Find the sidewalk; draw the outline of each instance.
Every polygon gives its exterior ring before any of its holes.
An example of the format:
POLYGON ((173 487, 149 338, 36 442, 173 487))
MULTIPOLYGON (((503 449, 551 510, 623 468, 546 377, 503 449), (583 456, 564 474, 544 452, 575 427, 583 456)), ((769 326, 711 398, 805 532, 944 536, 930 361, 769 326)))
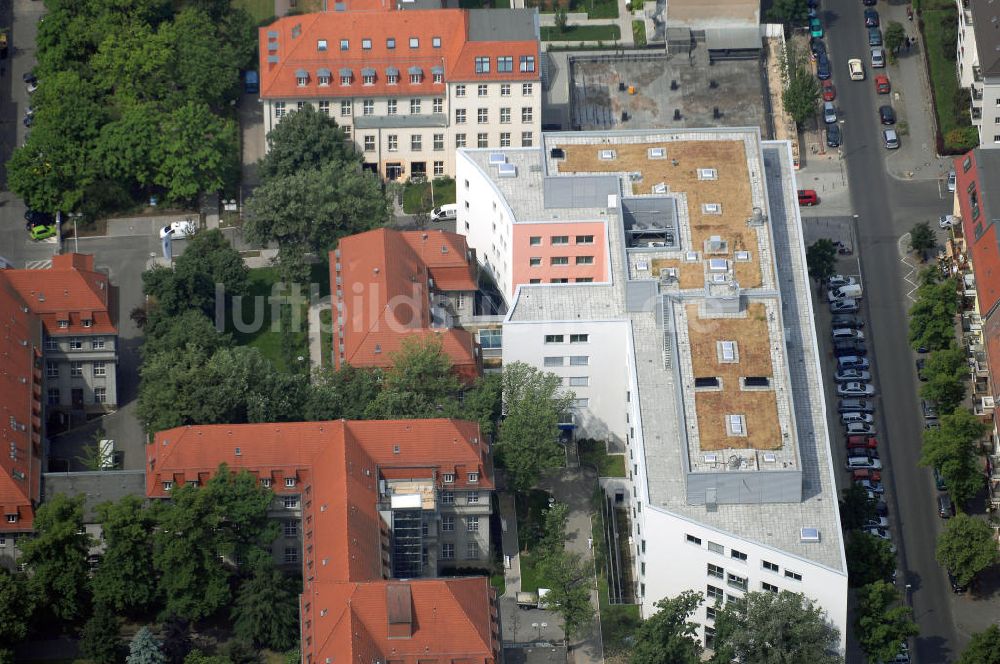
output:
POLYGON ((320 315, 321 311, 331 309, 331 300, 330 296, 326 296, 316 301, 310 302, 308 313, 308 338, 310 361, 311 367, 314 371, 323 367, 322 358, 322 325, 320 315))

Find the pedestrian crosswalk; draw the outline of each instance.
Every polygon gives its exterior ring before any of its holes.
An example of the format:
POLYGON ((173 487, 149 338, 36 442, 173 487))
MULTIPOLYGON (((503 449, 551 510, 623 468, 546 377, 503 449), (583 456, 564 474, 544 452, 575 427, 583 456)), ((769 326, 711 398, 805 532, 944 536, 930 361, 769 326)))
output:
POLYGON ((52 264, 51 258, 46 260, 42 260, 26 261, 25 265, 25 269, 38 270, 51 268, 52 264))

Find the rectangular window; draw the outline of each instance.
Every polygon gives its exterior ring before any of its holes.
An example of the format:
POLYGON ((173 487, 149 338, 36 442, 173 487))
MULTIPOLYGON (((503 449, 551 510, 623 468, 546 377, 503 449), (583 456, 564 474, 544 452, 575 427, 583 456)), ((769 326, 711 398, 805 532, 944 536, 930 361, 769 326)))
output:
POLYGON ((296 484, 296 478, 294 477, 288 477, 284 479, 284 484, 286 488, 294 488, 296 484))
POLYGON ((702 542, 701 538, 688 534, 686 536, 686 542, 701 546, 702 542))
POLYGON ((466 109, 455 109, 455 120, 456 124, 466 124, 466 109))
MULTIPOLYGON (((286 110, 285 106, 285 102, 274 102, 274 112, 276 118, 280 118, 284 116, 286 110)), ((60 321, 60 327, 65 327, 62 325, 63 321, 60 321)), ((68 321, 66 321, 66 326, 68 326, 68 321)))
POLYGON ((53 338, 46 338, 44 344, 45 350, 58 350, 59 347, 58 340, 53 338))
POLYGON ((479 532, 479 516, 471 516, 466 518, 467 532, 479 532))
POLYGON ((410 99, 410 114, 421 114, 421 99, 410 99))
POLYGON ((298 521, 283 521, 283 532, 285 537, 296 537, 298 534, 298 521))
POLYGON ((723 601, 724 593, 722 589, 708 584, 706 594, 710 600, 723 601))
POLYGON ((550 264, 554 266, 564 266, 568 265, 569 261, 568 257, 551 257, 550 264))
POLYGON ((411 150, 415 152, 422 151, 422 136, 418 134, 413 134, 415 135, 411 135, 411 150))
POLYGON ((389 73, 386 75, 387 79, 387 85, 393 86, 397 86, 399 81, 399 77, 398 73, 389 73))
POLYGON ((71 377, 82 377, 82 362, 71 362, 70 367, 71 371, 70 373, 71 377))
POLYGON ((366 135, 363 137, 364 143, 364 150, 368 152, 372 152, 376 150, 375 140, 375 136, 371 135, 366 135))
POLYGON ((539 278, 532 278, 530 279, 529 280, 529 284, 537 284, 541 283, 541 279, 539 278))
POLYGON ((375 74, 364 74, 363 77, 363 85, 369 86, 374 85, 375 81, 375 74))
POLYGON ((708 548, 711 552, 724 555, 724 547, 720 544, 714 542, 708 541, 708 548))
POLYGON ((388 151, 393 152, 398 150, 398 135, 391 134, 387 136, 387 147, 388 151))
POLYGON ((455 85, 455 97, 466 97, 466 85, 462 84, 455 85))
POLYGON ((59 378, 59 365, 55 362, 50 361, 46 363, 46 376, 49 378, 59 378))
POLYGON ((790 570, 786 569, 784 573, 785 577, 790 578, 797 581, 801 581, 802 577, 801 574, 794 572, 790 570))
POLYGON ((513 71, 513 56, 499 56, 497 59, 497 71, 505 73, 513 71))
POLYGON ((543 365, 547 367, 560 367, 564 366, 564 356, 546 356, 543 361, 543 365))
POLYGON ((440 48, 442 43, 441 37, 437 36, 433 37, 432 38, 432 47, 435 48, 440 48))
POLYGON ((443 83, 443 75, 442 73, 434 72, 432 75, 432 79, 434 84, 439 84, 443 83))
POLYGON ((716 609, 713 607, 706 607, 706 619, 715 621, 716 616, 716 609))
POLYGON ((47 401, 48 405, 59 405, 61 397, 60 389, 56 388, 49 388, 47 391, 47 401))
POLYGON ((409 46, 411 49, 415 49, 419 47, 419 38, 415 37, 410 37, 409 40, 409 46))
POLYGON ((522 55, 520 58, 520 72, 535 72, 535 56, 522 55))
POLYGON ((592 265, 594 262, 594 256, 577 256, 575 260, 576 265, 592 265))
POLYGON ((350 86, 352 81, 352 77, 350 74, 340 75, 340 86, 350 86))
POLYGON ((389 99, 387 102, 387 115, 396 115, 398 106, 397 100, 393 99, 389 99))
POLYGON ((745 591, 747 590, 747 579, 744 577, 738 576, 728 572, 727 577, 727 583, 730 587, 745 591))
POLYGON ((442 473, 442 479, 444 483, 454 483, 455 479, 454 473, 442 473))
POLYGON ((454 543, 443 543, 441 550, 441 556, 442 560, 450 560, 454 559, 454 543))
POLYGON ((466 555, 466 559, 474 560, 479 558, 479 546, 477 542, 473 540, 467 542, 466 555))
POLYGON ((283 505, 285 509, 294 509, 298 508, 299 504, 299 500, 298 496, 283 496, 283 505))
POLYGON ((433 134, 433 147, 434 151, 440 151, 444 150, 444 134, 433 134))
POLYGON ((707 575, 720 579, 725 579, 725 572, 723 568, 708 562, 707 569, 707 575))
MULTIPOLYGON (((164 491, 171 491, 173 487, 173 481, 165 481, 163 482, 162 483, 162 487, 164 491)), ((8 516, 8 521, 10 521, 10 519, 8 516)))
POLYGON ((594 243, 594 235, 577 235, 575 239, 576 244, 581 245, 589 245, 594 243))
POLYGON ((454 493, 450 491, 442 491, 442 504, 449 505, 454 505, 454 493))
POLYGON ((584 278, 576 278, 575 281, 577 283, 593 283, 593 278, 591 277, 586 277, 584 278))
POLYGON ((762 563, 763 568, 767 570, 775 573, 779 572, 779 567, 778 565, 765 560, 762 563))
POLYGON ((363 102, 363 115, 368 116, 374 115, 374 99, 364 99, 363 102))
POLYGON ((61 329, 67 329, 69 326, 69 321, 64 319, 60 319, 59 321, 58 319, 58 327, 61 329))
POLYGON ((479 74, 490 73, 490 57, 475 57, 475 72, 479 74))
POLYGON ((488 108, 477 108, 477 120, 478 124, 486 124, 489 122, 488 115, 488 108))
POLYGON ((349 100, 342 100, 340 103, 340 117, 347 117, 351 116, 352 112, 352 102, 349 100))
POLYGON ((433 172, 434 176, 444 176, 444 161, 433 161, 433 172))
POLYGON ((330 103, 327 99, 326 101, 320 101, 318 105, 319 111, 322 114, 328 116, 330 115, 330 103))
POLYGON ((466 133, 460 133, 456 135, 456 148, 466 148, 466 133))
POLYGON ((529 244, 532 246, 540 246, 541 244, 541 240, 542 240, 541 236, 530 236, 529 240, 529 244))
POLYGON ((396 45, 396 40, 393 38, 387 38, 386 41, 386 49, 391 50, 395 49, 396 45))
POLYGON ((522 83, 522 96, 531 96, 533 93, 533 83, 522 83))
POLYGON ((368 38, 363 38, 362 41, 362 49, 365 50, 371 50, 372 48, 372 40, 368 38))
POLYGON ((477 146, 480 148, 488 148, 488 133, 477 133, 477 146))
POLYGON ((479 478, 479 472, 470 472, 466 474, 468 483, 477 483, 479 478))
POLYGON ((551 236, 551 245, 565 245, 569 243, 569 236, 551 236))
POLYGON ((775 585, 766 582, 762 582, 761 586, 763 591, 775 593, 779 593, 779 588, 775 585))
POLYGON ((93 321, 89 319, 87 319, 82 321, 82 325, 84 328, 88 328, 92 327, 93 321))
POLYGON ((91 342, 92 349, 97 350, 103 350, 105 347, 105 339, 102 337, 95 337, 91 342))
POLYGON ((265 488, 270 488, 272 484, 272 480, 269 478, 261 478, 260 481, 261 486, 265 488))
POLYGON ((479 84, 477 87, 477 96, 481 98, 488 96, 488 86, 485 84, 479 84))
POLYGON ((530 258, 529 259, 529 266, 532 267, 540 267, 542 259, 539 257, 532 257, 530 258))
POLYGON ((570 343, 587 343, 589 340, 589 334, 584 333, 580 334, 570 334, 570 343))
POLYGON ((570 356, 570 366, 589 366, 589 356, 570 356))
POLYGON ((82 350, 82 340, 78 338, 71 338, 69 342, 69 350, 82 350))
POLYGON ((432 113, 443 113, 443 98, 434 98, 432 102, 432 113))
POLYGON ((442 521, 441 526, 442 532, 453 532, 455 528, 455 517, 450 515, 442 516, 442 521))
POLYGON ((746 562, 747 558, 747 554, 731 548, 730 552, 731 558, 745 562, 746 562))
POLYGON ((511 132, 501 132, 500 137, 500 147, 511 147, 511 132))
POLYGON ((410 73, 409 79, 411 84, 418 84, 422 82, 422 73, 410 73))
POLYGON ((285 547, 284 550, 284 558, 283 556, 284 563, 288 564, 297 563, 298 561, 298 552, 297 548, 293 546, 294 547, 285 547))
POLYGON ((564 343, 564 335, 559 335, 553 334, 551 335, 545 335, 544 340, 545 338, 545 343, 564 343))
POLYGON ((550 279, 550 283, 556 284, 557 283, 562 284, 569 283, 568 278, 552 278, 554 279, 550 279))
POLYGON ((477 491, 472 491, 467 493, 467 504, 479 504, 480 500, 480 493, 477 491))
POLYGON ((349 49, 349 40, 345 39, 341 39, 340 42, 340 50, 343 51, 348 51, 349 49))
POLYGON ((95 377, 106 376, 106 367, 105 362, 94 362, 92 365, 93 374, 95 377))
POLYGON ((501 84, 500 89, 500 93, 502 97, 509 97, 511 93, 511 84, 501 84))
POLYGON ((500 110, 500 124, 509 124, 511 121, 511 109, 508 107, 502 107, 500 110))

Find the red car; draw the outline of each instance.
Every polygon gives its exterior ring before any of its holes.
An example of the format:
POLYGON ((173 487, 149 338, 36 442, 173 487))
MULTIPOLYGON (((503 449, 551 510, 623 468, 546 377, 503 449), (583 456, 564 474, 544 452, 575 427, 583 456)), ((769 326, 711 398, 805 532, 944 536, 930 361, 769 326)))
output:
POLYGON ((822 97, 824 101, 833 102, 836 98, 836 88, 831 80, 824 80, 822 83, 822 97))
POLYGON ((873 449, 877 448, 877 439, 874 437, 858 435, 860 436, 851 436, 847 438, 847 448, 864 448, 873 449))
POLYGON ((852 473, 852 481, 869 480, 873 482, 879 482, 881 479, 881 474, 879 470, 863 469, 855 469, 852 473))
POLYGON ((819 204, 820 200, 816 191, 814 190, 808 189, 806 190, 798 190, 798 201, 800 206, 813 206, 819 204))
POLYGON ((875 76, 875 82, 876 90, 878 94, 890 94, 891 88, 889 78, 885 75, 879 75, 875 76))

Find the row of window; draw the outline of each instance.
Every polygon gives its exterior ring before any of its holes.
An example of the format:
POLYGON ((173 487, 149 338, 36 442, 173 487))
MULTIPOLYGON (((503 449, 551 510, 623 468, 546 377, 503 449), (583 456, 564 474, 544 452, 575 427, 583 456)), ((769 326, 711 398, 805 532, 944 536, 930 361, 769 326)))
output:
MULTIPOLYGON (((477 124, 489 124, 489 108, 477 108, 477 124)), ((511 107, 500 107, 499 120, 501 124, 509 124, 511 121, 511 107)), ((533 107, 521 107, 521 119, 522 123, 531 123, 533 120, 533 107)), ((455 108, 455 124, 465 124, 467 121, 467 109, 461 108, 455 108)), ((390 115, 395 114, 394 104, 390 104, 390 115)))
MULTIPOLYGON (((477 483, 479 478, 479 472, 467 472, 467 479, 468 483, 477 483)), ((455 473, 443 473, 442 476, 443 482, 447 484, 455 482, 455 473)))
MULTIPOLYGON (((708 550, 721 555, 725 555, 725 546, 708 540, 707 545, 708 550)), ((730 548, 730 558, 742 562, 747 562, 748 556, 743 552, 730 548)), ((775 573, 779 573, 780 569, 779 565, 766 560, 762 560, 762 568, 775 573)), ((685 538, 688 543, 701 547, 702 543, 702 538, 686 533, 685 538)), ((785 577, 799 581, 803 579, 799 573, 786 569, 784 572, 785 577)), ((709 563, 709 574, 715 576, 712 572, 712 568, 721 569, 709 563)))
MULTIPOLYGON (((57 406, 62 404, 62 391, 58 388, 48 388, 47 393, 47 401, 49 406, 57 406)), ((105 387, 95 387, 93 390, 93 403, 102 404, 107 402, 107 391, 105 387)))
MULTIPOLYGON (((477 74, 488 74, 491 70, 491 56, 479 56, 475 58, 475 70, 477 74)), ((496 56, 496 62, 497 66, 496 71, 502 73, 513 72, 513 56, 496 56)), ((535 71, 535 56, 523 55, 520 58, 520 72, 526 73, 535 71)))
MULTIPOLYGON (((558 334, 553 334, 549 335, 545 335, 545 344, 560 343, 564 343, 566 339, 566 335, 558 334)), ((589 334, 585 333, 580 334, 569 334, 569 343, 587 343, 589 340, 589 334)))
MULTIPOLYGON (((442 532, 454 532, 455 530, 456 517, 449 515, 442 516, 441 527, 442 532)), ((480 529, 480 524, 478 516, 465 517, 466 532, 478 532, 480 529)))
MULTIPOLYGON (((569 265, 569 257, 563 256, 550 257, 549 262, 550 266, 565 266, 569 265)), ((594 256, 587 256, 575 256, 575 265, 594 265, 594 256)), ((539 257, 529 257, 529 263, 530 267, 541 267, 543 258, 539 257)))
MULTIPOLYGON (((471 540, 466 543, 466 551, 465 559, 472 560, 480 559, 480 549, 479 544, 476 540, 471 540)), ((451 560, 455 559, 455 543, 442 543, 441 548, 441 560, 451 560)))
MULTIPOLYGON (((89 363, 91 375, 95 377, 103 377, 107 375, 107 363, 103 361, 97 361, 89 363)), ((46 374, 47 378, 59 378, 60 374, 61 363, 49 360, 46 364, 46 374)), ((84 364, 83 362, 74 361, 70 363, 70 377, 82 377, 84 364)))
MULTIPOLYGON (((575 244, 580 245, 588 245, 594 243, 594 235, 575 235, 575 244)), ((554 246, 565 245, 569 244, 569 236, 561 235, 559 236, 550 236, 550 244, 554 246)), ((530 246, 540 246, 542 243, 542 236, 531 236, 529 239, 530 246)))
POLYGON ((722 567, 708 562, 707 567, 707 575, 721 580, 725 579, 730 587, 744 591, 748 589, 748 578, 736 575, 730 572, 727 573, 722 567))
MULTIPOLYGON (((70 321, 67 319, 59 319, 57 322, 58 328, 63 329, 68 329, 70 326, 70 321)), ((83 319, 81 322, 81 326, 84 328, 91 328, 93 324, 93 319, 83 319)))
MULTIPOLYGON (((463 98, 467 97, 467 86, 464 84, 459 84, 454 87, 456 97, 463 98)), ((489 86, 486 84, 477 84, 477 96, 481 98, 489 96, 489 86)), ((501 97, 507 97, 511 96, 511 85, 507 83, 502 83, 499 87, 501 97)), ((522 92, 522 96, 531 96, 533 93, 533 83, 521 83, 522 92)))
MULTIPOLYGON (((339 41, 340 51, 345 52, 350 51, 350 40, 342 37, 339 41)), ((324 52, 328 50, 328 40, 324 39, 317 39, 317 51, 324 52)), ((372 38, 361 38, 361 50, 372 50, 372 38)), ((408 41, 410 50, 419 48, 420 42, 419 37, 411 36, 408 41)), ((440 36, 434 36, 431 40, 432 47, 436 49, 442 47, 442 41, 440 36)), ((386 39, 386 49, 393 50, 396 48, 396 38, 390 37, 386 39)))
MULTIPOLYGON (((565 361, 567 359, 563 356, 546 356, 543 361, 544 367, 560 367, 565 366, 565 361)), ((589 366, 589 356, 569 356, 569 366, 589 366)))
MULTIPOLYGON (((399 150, 399 134, 386 134, 386 149, 390 152, 395 152, 399 150)), ((423 135, 413 133, 410 137, 410 151, 419 152, 423 150, 423 135)), ((362 139, 364 152, 375 152, 377 148, 375 135, 364 135, 362 139)), ((499 147, 512 147, 512 132, 500 132, 499 137, 499 147)), ((433 151, 444 151, 444 134, 434 134, 432 138, 433 142, 433 151)), ((521 133, 521 147, 533 147, 533 132, 527 131, 521 133)), ((477 148, 489 148, 489 133, 477 133, 477 148)), ((465 133, 455 134, 455 148, 467 148, 467 137, 465 133)))
MULTIPOLYGON (((91 350, 103 350, 106 346, 106 341, 104 337, 94 337, 89 340, 91 350)), ((73 337, 68 340, 69 350, 84 350, 84 339, 73 337)), ((58 350, 60 346, 60 338, 48 337, 45 340, 45 350, 58 350)))
MULTIPOLYGON (((573 279, 573 283, 593 283, 593 277, 582 277, 573 279)), ((565 284, 571 281, 567 278, 551 278, 548 283, 557 284, 565 284)), ((541 278, 529 278, 529 284, 538 284, 542 283, 541 278)))
MULTIPOLYGON (((377 75, 374 69, 367 68, 362 70, 362 85, 371 86, 375 84, 377 75)), ((324 69, 317 72, 316 79, 319 87, 329 87, 331 83, 331 75, 329 70, 324 69)), ((351 70, 343 70, 339 77, 340 87, 349 87, 354 83, 355 78, 351 70)), ((300 71, 296 74, 296 87, 307 87, 310 78, 308 72, 300 71)), ((409 76, 409 82, 413 85, 423 84, 424 76, 422 71, 410 71, 409 76)), ((392 86, 399 85, 399 74, 395 70, 386 73, 386 84, 392 86)), ((443 73, 433 71, 432 80, 434 84, 443 84, 443 73)))
MULTIPOLYGON (((441 503, 447 505, 455 505, 455 494, 451 491, 442 491, 441 496, 441 503)), ((480 493, 477 491, 465 492, 466 498, 466 504, 480 504, 480 493)))

